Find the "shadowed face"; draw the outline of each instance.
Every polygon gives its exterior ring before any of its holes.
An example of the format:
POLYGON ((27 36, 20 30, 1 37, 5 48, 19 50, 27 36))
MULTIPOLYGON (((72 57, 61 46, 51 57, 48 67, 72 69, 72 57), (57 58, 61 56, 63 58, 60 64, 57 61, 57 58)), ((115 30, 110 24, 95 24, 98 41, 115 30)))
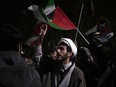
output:
POLYGON ((57 54, 56 50, 48 54, 53 58, 53 60, 57 59, 57 54))
POLYGON ((61 45, 59 45, 57 51, 57 59, 59 60, 63 60, 67 58, 68 58, 68 57, 67 53, 68 55, 67 46, 61 45))

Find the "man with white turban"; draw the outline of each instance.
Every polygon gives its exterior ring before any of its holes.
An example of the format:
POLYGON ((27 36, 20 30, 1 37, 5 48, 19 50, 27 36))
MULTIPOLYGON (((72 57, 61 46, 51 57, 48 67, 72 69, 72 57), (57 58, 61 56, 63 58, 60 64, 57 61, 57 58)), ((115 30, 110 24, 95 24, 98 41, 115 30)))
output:
POLYGON ((75 67, 75 63, 72 61, 70 60, 73 58, 77 55, 77 48, 73 41, 71 39, 67 38, 61 38, 59 42, 58 42, 57 57, 58 60, 62 60, 62 65, 61 63, 60 67, 57 68, 53 75, 52 83, 52 87, 86 87, 86 84, 84 75, 82 71, 83 70, 80 70, 76 65, 75 67))

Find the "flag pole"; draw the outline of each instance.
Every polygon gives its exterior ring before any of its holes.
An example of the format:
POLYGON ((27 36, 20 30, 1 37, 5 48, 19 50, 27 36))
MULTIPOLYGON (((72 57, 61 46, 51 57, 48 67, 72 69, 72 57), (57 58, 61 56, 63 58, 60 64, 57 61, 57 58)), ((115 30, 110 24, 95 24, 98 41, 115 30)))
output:
POLYGON ((79 27, 81 18, 84 5, 84 3, 82 3, 81 10, 78 23, 76 30, 77 30, 75 37, 75 43, 77 38, 77 33, 79 33, 82 37, 87 43, 87 44, 91 44, 89 42, 83 35, 79 30, 79 27))
MULTIPOLYGON (((79 28, 81 18, 84 5, 84 3, 82 3, 80 14, 77 26, 78 30, 79 28)), ((79 32, 76 32, 75 38, 75 42, 77 38, 77 33, 79 32)))
POLYGON ((89 46, 90 43, 89 42, 83 35, 79 30, 80 29, 76 28, 77 31, 83 38, 87 43, 89 46))

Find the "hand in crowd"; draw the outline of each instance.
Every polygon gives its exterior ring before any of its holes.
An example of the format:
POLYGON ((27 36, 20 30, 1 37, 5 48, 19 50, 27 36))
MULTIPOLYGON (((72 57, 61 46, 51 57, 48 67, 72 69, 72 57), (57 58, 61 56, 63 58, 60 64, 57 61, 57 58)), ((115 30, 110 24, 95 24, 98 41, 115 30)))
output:
POLYGON ((41 44, 43 41, 43 39, 46 34, 48 27, 48 25, 46 24, 42 24, 40 27, 40 31, 38 35, 39 35, 39 37, 37 43, 37 44, 41 44))
POLYGON ((47 24, 42 24, 40 27, 40 31, 39 36, 40 34, 43 38, 45 36, 48 28, 47 24))

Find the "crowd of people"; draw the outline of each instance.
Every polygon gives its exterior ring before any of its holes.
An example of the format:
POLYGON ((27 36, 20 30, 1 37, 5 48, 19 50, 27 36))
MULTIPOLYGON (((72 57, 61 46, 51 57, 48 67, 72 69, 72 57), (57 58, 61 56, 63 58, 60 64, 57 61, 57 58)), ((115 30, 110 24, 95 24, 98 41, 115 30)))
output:
MULTIPOLYGON (((115 79, 115 65, 116 67, 115 61, 113 61, 114 58, 111 59, 109 56, 112 52, 112 57, 115 57, 113 56, 115 52, 114 49, 109 55, 104 52, 103 46, 108 44, 108 42, 101 42, 98 36, 103 34, 104 32, 101 27, 103 27, 101 22, 99 28, 99 29, 96 33, 92 33, 92 40, 89 46, 77 46, 71 39, 66 37, 62 37, 58 42, 56 45, 53 41, 52 41, 48 43, 47 48, 43 48, 43 41, 48 29, 48 25, 46 24, 42 24, 39 31, 38 35, 34 36, 34 43, 32 44, 28 44, 23 41, 23 34, 14 26, 8 24, 4 24, 0 26, 0 41, 1 39, 0 46, 0 87, 114 87, 116 86, 115 79), (100 34, 97 33, 99 32, 100 34)), ((111 39, 112 37, 108 36, 107 40, 111 39)), ((104 21, 103 24, 104 26, 104 21)))

